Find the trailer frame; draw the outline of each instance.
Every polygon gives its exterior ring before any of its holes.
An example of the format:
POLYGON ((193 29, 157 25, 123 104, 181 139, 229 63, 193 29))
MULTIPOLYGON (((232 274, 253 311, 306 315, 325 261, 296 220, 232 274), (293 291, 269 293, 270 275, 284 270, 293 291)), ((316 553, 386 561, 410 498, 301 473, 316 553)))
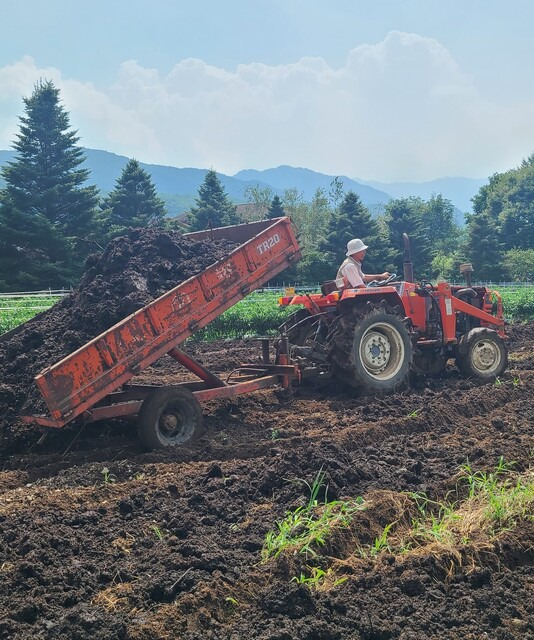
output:
POLYGON ((242 243, 227 256, 199 274, 183 282, 110 328, 55 364, 42 371, 35 379, 51 415, 20 415, 22 422, 58 429, 68 424, 93 422, 97 420, 136 416, 149 396, 163 387, 133 384, 129 381, 165 354, 169 355, 200 379, 164 386, 190 391, 197 402, 232 397, 276 385, 289 389, 295 380, 301 380, 298 366, 289 364, 289 356, 280 351, 276 364, 270 363, 268 342, 264 338, 261 364, 244 364, 236 370, 237 378, 224 381, 177 346, 233 305, 299 259, 301 254, 291 220, 286 217, 186 234, 191 239, 227 239, 242 243))

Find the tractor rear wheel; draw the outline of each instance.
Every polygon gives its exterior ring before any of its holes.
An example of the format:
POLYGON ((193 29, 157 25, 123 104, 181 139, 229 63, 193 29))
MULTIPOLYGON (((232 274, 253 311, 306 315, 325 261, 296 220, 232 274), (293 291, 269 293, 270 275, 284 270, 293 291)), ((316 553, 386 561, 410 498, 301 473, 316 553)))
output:
POLYGON ((474 328, 462 337, 457 348, 456 363, 460 371, 464 376, 476 378, 483 381, 489 381, 494 380, 503 373, 507 365, 507 349, 503 340, 496 331, 486 328, 474 328))
POLYGON ((139 438, 144 447, 149 450, 158 449, 181 445, 202 435, 203 415, 199 404, 193 393, 182 387, 163 387, 151 393, 144 401, 139 412, 137 422, 139 438))
POLYGON ((412 338, 407 321, 384 303, 377 306, 370 304, 363 306, 354 306, 341 312, 338 330, 333 340, 334 350, 332 359, 336 367, 336 376, 354 387, 362 387, 371 392, 386 392, 394 390, 406 382, 410 372, 413 351, 412 338))

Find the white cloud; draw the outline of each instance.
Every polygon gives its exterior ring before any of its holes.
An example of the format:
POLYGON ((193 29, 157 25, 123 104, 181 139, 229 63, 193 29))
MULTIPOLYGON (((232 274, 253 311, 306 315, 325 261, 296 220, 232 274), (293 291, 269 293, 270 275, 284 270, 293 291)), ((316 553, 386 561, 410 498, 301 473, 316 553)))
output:
POLYGON ((58 69, 41 69, 28 57, 0 71, 0 148, 7 148, 16 131, 13 104, 21 114, 20 95, 30 95, 34 82, 43 76, 54 80, 85 146, 102 148, 150 162, 180 166, 213 167, 228 174, 243 168, 265 168, 282 164, 303 166, 333 174, 342 174, 380 180, 424 180, 447 175, 483 176, 511 167, 533 151, 534 104, 494 104, 478 93, 474 81, 460 69, 449 51, 440 42, 414 34, 390 32, 381 43, 361 45, 349 52, 344 67, 334 70, 320 56, 278 66, 257 63, 240 65, 232 72, 192 58, 180 61, 166 76, 131 61, 121 64, 114 85, 105 92, 90 84, 64 78, 58 69))

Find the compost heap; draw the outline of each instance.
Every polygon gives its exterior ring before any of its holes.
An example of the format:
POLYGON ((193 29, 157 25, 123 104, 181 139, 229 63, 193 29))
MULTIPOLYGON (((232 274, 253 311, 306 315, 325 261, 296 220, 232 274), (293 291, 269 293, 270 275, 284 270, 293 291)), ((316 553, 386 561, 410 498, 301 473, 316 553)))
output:
POLYGON ((32 414, 44 412, 45 406, 33 378, 46 367, 55 363, 104 331, 183 281, 201 272, 230 253, 237 245, 226 240, 210 241, 197 241, 189 239, 176 232, 165 232, 153 229, 136 229, 112 241, 101 256, 94 255, 89 257, 79 285, 74 291, 51 308, 23 325, 11 338, 0 343, 0 434, 5 433, 18 414, 32 414))

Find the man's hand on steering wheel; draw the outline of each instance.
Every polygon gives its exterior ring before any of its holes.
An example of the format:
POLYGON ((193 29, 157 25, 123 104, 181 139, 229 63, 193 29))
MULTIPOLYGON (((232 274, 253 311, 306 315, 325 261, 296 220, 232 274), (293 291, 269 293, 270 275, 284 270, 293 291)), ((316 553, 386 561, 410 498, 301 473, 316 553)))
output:
POLYGON ((385 273, 379 275, 385 279, 380 280, 375 280, 367 284, 367 287, 373 287, 384 286, 391 282, 395 280, 398 274, 394 273, 390 274, 389 272, 383 272, 385 273))
POLYGON ((388 284, 396 279, 397 275, 398 274, 394 273, 385 272, 385 273, 381 275, 386 276, 384 280, 383 280, 378 284, 383 285, 388 284))

